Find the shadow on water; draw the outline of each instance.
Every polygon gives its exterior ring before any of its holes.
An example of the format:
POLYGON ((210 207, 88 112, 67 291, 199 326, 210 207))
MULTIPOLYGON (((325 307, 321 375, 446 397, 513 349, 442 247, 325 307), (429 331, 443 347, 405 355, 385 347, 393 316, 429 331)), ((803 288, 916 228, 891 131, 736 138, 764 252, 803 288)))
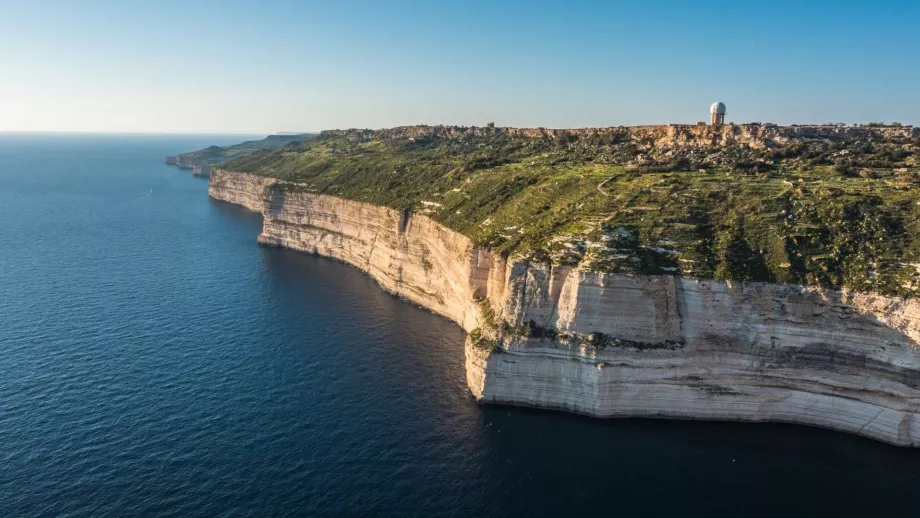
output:
POLYGON ((481 409, 490 425, 486 430, 490 461, 504 483, 509 511, 560 514, 576 511, 595 512, 605 509, 622 513, 687 516, 722 515, 774 516, 778 514, 864 516, 870 515, 915 516, 913 505, 904 499, 920 481, 920 452, 887 445, 841 433, 796 425, 700 422, 636 419, 601 420, 547 411, 489 406, 481 409), (556 493, 555 498, 534 500, 525 495, 556 493))
POLYGON ((251 234, 252 245, 257 246, 257 238, 261 231, 263 218, 261 214, 247 209, 240 206, 231 204, 208 197, 209 207, 215 211, 221 218, 239 226, 240 233, 244 235, 251 234))
POLYGON ((211 207, 226 217, 236 220, 244 221, 248 223, 258 223, 259 227, 259 232, 261 232, 262 216, 261 214, 247 209, 238 205, 231 204, 208 197, 207 199, 211 207))
MULTIPOLYGON (((465 335, 461 329, 450 321, 386 292, 371 278, 345 263, 289 250, 263 247, 263 268, 271 289, 267 291, 280 305, 290 308, 310 308, 312 312, 322 311, 324 324, 331 328, 323 332, 333 332, 354 341, 349 347, 360 349, 366 354, 383 354, 376 360, 384 364, 395 358, 414 363, 411 371, 435 372, 439 383, 448 381, 450 386, 464 388, 463 399, 467 399, 463 369, 463 343, 465 335)), ((431 383, 429 388, 439 389, 440 385, 431 383)))

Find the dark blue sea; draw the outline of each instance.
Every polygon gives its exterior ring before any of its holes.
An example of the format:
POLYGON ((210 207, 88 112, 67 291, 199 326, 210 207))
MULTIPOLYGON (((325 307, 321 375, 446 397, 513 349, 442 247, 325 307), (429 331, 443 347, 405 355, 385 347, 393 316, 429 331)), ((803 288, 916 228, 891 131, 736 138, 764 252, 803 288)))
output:
POLYGON ((207 198, 207 181, 163 164, 164 155, 243 140, 242 136, 208 136, 0 134, 0 516, 155 516, 719 516, 918 516, 916 497, 920 482, 920 451, 897 448, 841 433, 795 426, 636 420, 599 420, 553 412, 475 404, 465 387, 462 331, 448 321, 384 293, 371 279, 338 262, 256 245, 260 216, 207 198))

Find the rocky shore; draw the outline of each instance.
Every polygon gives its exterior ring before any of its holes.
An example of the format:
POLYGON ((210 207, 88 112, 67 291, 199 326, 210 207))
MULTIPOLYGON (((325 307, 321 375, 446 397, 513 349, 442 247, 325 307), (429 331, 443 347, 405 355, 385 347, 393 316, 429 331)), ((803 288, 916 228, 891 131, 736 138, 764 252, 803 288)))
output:
POLYGON ((466 343, 467 381, 472 394, 480 401, 559 409, 600 417, 633 416, 668 418, 790 422, 832 428, 899 445, 920 446, 920 304, 916 300, 793 285, 689 279, 668 275, 647 276, 599 273, 568 267, 503 258, 421 214, 283 187, 272 178, 214 168, 209 183, 210 197, 263 213, 262 244, 298 250, 344 261, 374 277, 384 289, 451 319, 471 334, 466 343))

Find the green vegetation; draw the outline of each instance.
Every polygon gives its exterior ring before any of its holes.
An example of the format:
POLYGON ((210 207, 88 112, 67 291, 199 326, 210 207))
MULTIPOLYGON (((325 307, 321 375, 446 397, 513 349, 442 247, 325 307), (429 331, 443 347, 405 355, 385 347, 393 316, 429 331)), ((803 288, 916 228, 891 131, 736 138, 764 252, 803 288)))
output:
POLYGON ((683 342, 670 340, 658 343, 653 343, 637 342, 614 337, 600 332, 593 332, 586 335, 577 335, 576 338, 582 345, 590 345, 600 351, 608 347, 624 348, 628 348, 640 350, 677 350, 684 346, 683 342))
POLYGON ((329 132, 309 141, 256 152, 228 163, 225 169, 271 176, 290 182, 276 184, 278 189, 323 193, 422 213, 501 254, 585 267, 596 271, 790 283, 915 296, 920 288, 920 134, 914 130, 895 133, 868 130, 855 136, 833 133, 815 138, 800 128, 786 128, 806 137, 768 140, 756 145, 663 146, 645 133, 618 128, 523 136, 497 128, 449 128, 449 133, 415 127, 411 137, 403 130, 329 132))
POLYGON ((499 343, 496 339, 486 337, 480 328, 476 328, 470 332, 468 338, 473 346, 487 352, 494 353, 499 353, 504 352, 499 343))
POLYGON ((197 151, 177 155, 177 163, 186 166, 198 166, 202 165, 209 166, 217 165, 262 150, 274 149, 295 142, 304 142, 315 137, 315 132, 306 134, 278 135, 271 135, 261 140, 245 142, 229 146, 213 146, 197 151))

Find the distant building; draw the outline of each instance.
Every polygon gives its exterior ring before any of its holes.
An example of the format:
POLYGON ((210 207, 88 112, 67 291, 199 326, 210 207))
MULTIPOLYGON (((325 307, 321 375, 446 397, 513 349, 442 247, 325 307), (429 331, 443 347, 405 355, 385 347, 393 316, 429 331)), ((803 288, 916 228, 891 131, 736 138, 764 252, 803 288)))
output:
POLYGON ((724 103, 720 102, 716 102, 711 105, 710 110, 710 124, 713 126, 719 126, 724 124, 725 117, 726 111, 726 107, 724 103))

